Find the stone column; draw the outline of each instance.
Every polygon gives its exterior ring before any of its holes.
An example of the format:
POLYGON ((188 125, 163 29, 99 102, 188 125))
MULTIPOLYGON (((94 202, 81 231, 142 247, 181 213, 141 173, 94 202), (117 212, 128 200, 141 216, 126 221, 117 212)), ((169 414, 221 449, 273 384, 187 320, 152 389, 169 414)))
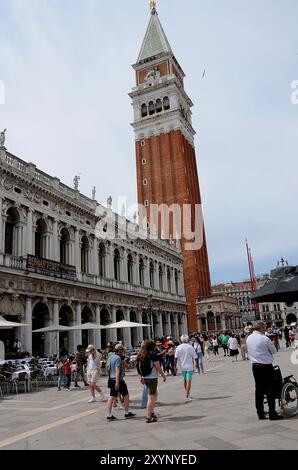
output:
POLYGON ((226 330, 226 325, 224 315, 221 315, 221 330, 224 331, 226 330))
POLYGON ((156 312, 157 317, 158 321, 158 336, 160 339, 163 335, 162 328, 162 319, 161 312, 157 311, 159 312, 156 312))
POLYGON ((75 229, 75 260, 74 260, 77 272, 81 272, 81 252, 80 239, 80 234, 78 229, 75 229))
MULTIPOLYGON (((53 325, 59 325, 59 305, 58 300, 53 300, 53 325)), ((59 341, 59 332, 57 331, 58 332, 54 332, 54 342, 53 346, 54 354, 57 354, 59 351, 59 346, 60 348, 59 341)))
POLYGON ((27 248, 27 254, 34 254, 33 247, 33 235, 32 237, 33 228, 32 223, 33 225, 33 216, 32 211, 29 207, 28 209, 27 212, 27 222, 26 233, 27 245, 26 250, 27 248))
POLYGON ((3 203, 3 199, 4 198, 0 197, 0 255, 3 251, 3 240, 5 237, 4 225, 4 221, 2 215, 3 203))
MULTIPOLYGON (((139 342, 142 342, 144 337, 143 334, 143 327, 139 327, 137 328, 138 332, 138 336, 139 342)), ((140 323, 142 323, 142 312, 138 311, 140 312, 137 312, 137 316, 139 324, 140 323)))
MULTIPOLYGON (((131 329, 129 328, 125 328, 123 329, 124 337, 124 346, 128 348, 131 348, 132 344, 131 343, 131 329)), ((130 309, 131 308, 127 307, 124 312, 124 316, 125 320, 130 321, 130 309)))
POLYGON ((178 294, 181 296, 185 295, 184 288, 184 282, 183 271, 178 271, 178 294))
POLYGON ((133 262, 133 267, 134 275, 133 273, 134 283, 136 285, 140 285, 139 272, 139 257, 137 256, 135 256, 133 262))
POLYGON ((217 323, 216 316, 214 313, 214 319, 215 331, 217 331, 217 323))
POLYGON ((150 281, 149 274, 150 264, 148 258, 143 258, 144 262, 144 287, 150 287, 150 281))
POLYGON ((175 317, 175 339, 178 340, 179 340, 179 328, 178 315, 176 312, 175 317))
POLYGON ((182 334, 187 334, 188 332, 188 325, 187 318, 186 314, 183 314, 183 321, 184 333, 182 334))
POLYGON ((32 301, 31 297, 26 297, 25 312, 25 323, 29 325, 25 327, 24 328, 24 350, 30 352, 28 353, 32 354, 32 301))
POLYGON ((98 246, 96 237, 93 241, 93 260, 92 271, 91 271, 95 276, 99 276, 99 261, 98 246))
POLYGON ((172 268, 170 268, 171 276, 171 292, 172 294, 176 294, 175 279, 174 269, 172 268))
POLYGON ((0 248, 0 252, 4 254, 5 250, 5 229, 7 216, 6 215, 2 215, 0 214, 2 229, 1 234, 0 232, 1 243, 0 248))
MULTIPOLYGON (((114 330, 107 330, 108 334, 108 341, 117 341, 117 333, 116 329, 112 329, 114 330)), ((115 323, 116 321, 116 306, 112 306, 112 312, 111 310, 112 316, 112 323, 115 323)))
MULTIPOLYGON (((81 325, 81 310, 82 312, 81 304, 79 303, 77 303, 76 308, 76 325, 81 325)), ((76 333, 76 342, 74 351, 76 350, 76 346, 80 344, 82 344, 82 330, 77 330, 76 333)))
POLYGON ((107 272, 106 273, 106 277, 109 279, 114 279, 114 261, 113 248, 111 244, 107 249, 106 254, 106 268, 107 272))
MULTIPOLYGON (((101 349, 101 330, 94 330, 95 344, 96 347, 100 349, 101 349)), ((100 325, 100 305, 96 305, 96 324, 99 325, 100 325)))
POLYGON ((53 261, 55 261, 59 262, 60 260, 60 250, 58 234, 58 224, 57 220, 54 219, 53 221, 53 225, 52 244, 52 253, 53 261))
POLYGON ((120 280, 123 282, 127 283, 128 281, 128 274, 127 257, 127 253, 128 252, 124 251, 124 254, 121 253, 120 260, 120 280))
POLYGON ((154 289, 159 290, 159 274, 158 263, 154 261, 154 289))

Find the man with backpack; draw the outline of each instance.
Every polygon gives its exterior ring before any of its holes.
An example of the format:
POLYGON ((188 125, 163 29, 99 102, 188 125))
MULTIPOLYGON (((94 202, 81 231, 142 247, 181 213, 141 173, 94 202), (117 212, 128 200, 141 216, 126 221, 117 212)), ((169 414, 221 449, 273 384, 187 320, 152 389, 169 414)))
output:
POLYGON ((133 418, 137 415, 129 411, 129 393, 124 379, 125 375, 124 360, 124 347, 122 343, 117 343, 114 349, 116 353, 111 357, 110 361, 109 374, 109 380, 110 396, 108 402, 108 412, 107 421, 113 421, 118 419, 112 414, 113 403, 115 399, 118 395, 119 392, 124 399, 125 419, 133 418))

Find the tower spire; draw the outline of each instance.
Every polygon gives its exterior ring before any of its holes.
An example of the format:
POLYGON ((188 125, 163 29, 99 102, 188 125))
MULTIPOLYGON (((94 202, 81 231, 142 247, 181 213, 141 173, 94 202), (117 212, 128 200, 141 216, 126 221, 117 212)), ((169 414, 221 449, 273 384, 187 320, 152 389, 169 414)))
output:
POLYGON ((151 13, 152 15, 157 14, 156 6, 156 2, 155 1, 151 1, 150 4, 151 13))

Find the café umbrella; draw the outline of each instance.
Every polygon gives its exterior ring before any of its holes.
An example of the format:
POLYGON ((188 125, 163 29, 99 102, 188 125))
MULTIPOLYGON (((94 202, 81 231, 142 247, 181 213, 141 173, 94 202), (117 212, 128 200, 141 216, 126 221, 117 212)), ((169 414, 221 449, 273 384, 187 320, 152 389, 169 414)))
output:
POLYGON ((106 325, 104 328, 109 329, 120 329, 125 328, 144 327, 149 327, 152 325, 148 324, 138 323, 125 320, 122 320, 120 321, 106 325))
POLYGON ((5 319, 1 316, 0 317, 0 329, 8 329, 12 328, 25 326, 29 326, 29 325, 24 323, 20 323, 9 321, 5 319))

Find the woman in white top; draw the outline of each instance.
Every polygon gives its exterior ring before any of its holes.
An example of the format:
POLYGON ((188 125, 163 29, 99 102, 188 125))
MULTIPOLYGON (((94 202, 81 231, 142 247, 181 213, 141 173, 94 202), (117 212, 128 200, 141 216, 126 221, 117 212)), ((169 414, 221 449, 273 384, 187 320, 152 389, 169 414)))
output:
POLYGON ((238 347, 239 349, 239 344, 235 336, 235 334, 232 334, 228 341, 228 347, 230 351, 230 357, 233 357, 232 362, 234 362, 234 356, 236 359, 236 363, 237 361, 237 357, 239 353, 238 347))
POLYGON ((87 380, 89 384, 91 393, 91 398, 88 403, 96 402, 95 391, 99 392, 99 399, 101 402, 104 398, 104 395, 101 389, 97 384, 98 379, 99 380, 101 368, 101 362, 102 356, 98 353, 94 345, 89 345, 87 349, 86 348, 86 353, 88 353, 87 376, 87 380))

